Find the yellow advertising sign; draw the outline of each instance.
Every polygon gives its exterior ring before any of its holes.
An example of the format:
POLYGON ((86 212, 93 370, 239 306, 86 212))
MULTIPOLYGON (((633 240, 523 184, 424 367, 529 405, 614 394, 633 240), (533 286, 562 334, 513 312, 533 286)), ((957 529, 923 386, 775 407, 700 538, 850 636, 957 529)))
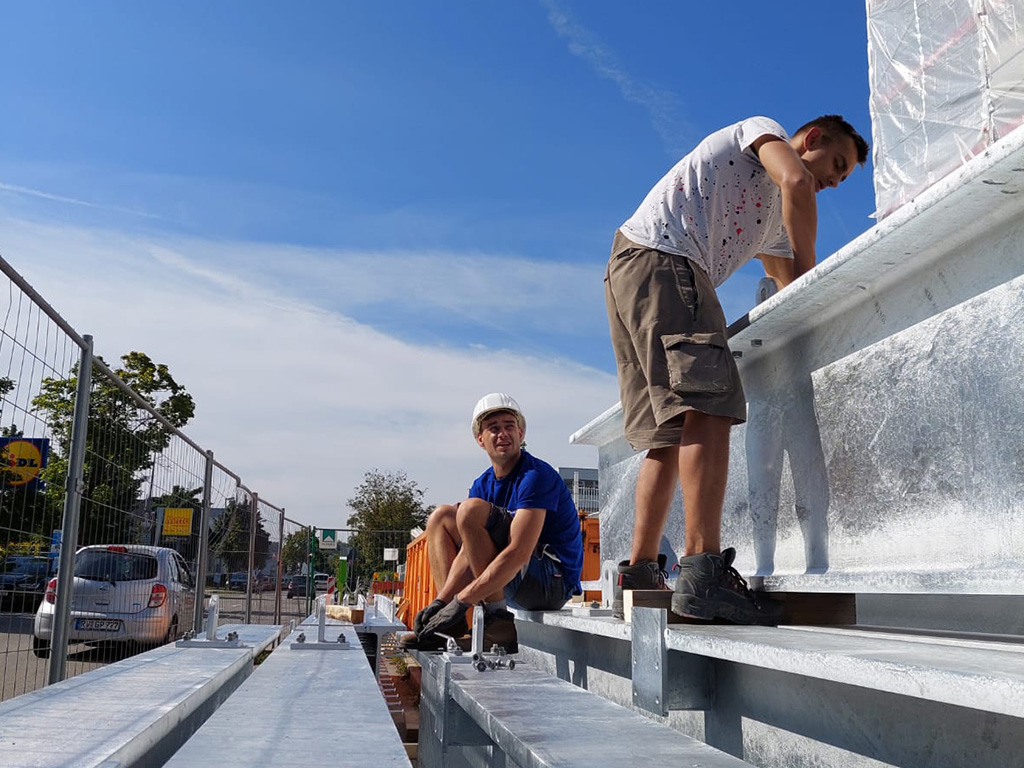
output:
POLYGON ((164 536, 187 536, 191 535, 192 529, 193 508, 165 508, 164 514, 163 533, 164 536))
POLYGON ((3 449, 3 454, 0 460, 9 475, 6 485, 13 486, 21 486, 29 483, 36 478, 43 466, 43 459, 39 448, 32 442, 25 440, 11 440, 3 449))

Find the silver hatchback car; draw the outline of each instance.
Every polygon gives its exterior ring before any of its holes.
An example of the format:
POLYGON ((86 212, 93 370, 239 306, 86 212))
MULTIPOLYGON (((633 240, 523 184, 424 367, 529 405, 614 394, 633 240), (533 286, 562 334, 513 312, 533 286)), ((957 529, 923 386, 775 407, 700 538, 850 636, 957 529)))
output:
MULTIPOLYGON (((152 645, 170 642, 179 637, 186 622, 191 623, 196 597, 195 580, 188 565, 177 551, 163 547, 136 545, 95 545, 79 548, 75 559, 69 637, 70 642, 97 642, 118 641, 152 645)), ((53 630, 53 620, 58 584, 55 578, 50 580, 34 620, 33 652, 44 659, 49 655, 53 630)))

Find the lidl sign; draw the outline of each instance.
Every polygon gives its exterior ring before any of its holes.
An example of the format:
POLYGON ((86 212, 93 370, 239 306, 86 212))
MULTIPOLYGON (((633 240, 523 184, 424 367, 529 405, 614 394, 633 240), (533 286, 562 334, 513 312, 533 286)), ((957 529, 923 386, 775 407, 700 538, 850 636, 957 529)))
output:
POLYGON ((49 449, 49 440, 44 438, 8 438, 0 438, 0 472, 2 472, 2 483, 8 487, 23 487, 37 481, 39 473, 46 465, 49 449))
POLYGON ((192 528, 193 508, 165 508, 163 522, 163 536, 189 536, 192 532, 192 528))

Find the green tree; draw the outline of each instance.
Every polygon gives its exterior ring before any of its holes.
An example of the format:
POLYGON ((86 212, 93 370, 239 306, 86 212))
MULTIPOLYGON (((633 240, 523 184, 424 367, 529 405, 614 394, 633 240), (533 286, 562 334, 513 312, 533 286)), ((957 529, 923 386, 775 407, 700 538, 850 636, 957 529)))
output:
POLYGON ((281 550, 281 557, 285 573, 296 573, 300 571, 302 565, 307 562, 309 555, 309 529, 301 529, 287 535, 281 550))
POLYGON ((349 565, 349 579, 352 584, 357 578, 365 584, 371 580, 374 572, 385 570, 383 550, 386 546, 403 548, 411 541, 410 528, 426 526, 427 511, 423 503, 424 492, 402 472, 384 472, 374 469, 365 473, 363 481, 356 489, 353 497, 347 501, 353 512, 348 521, 349 526, 355 530, 348 542, 352 549, 349 565))
MULTIPOLYGON (((244 571, 248 569, 250 538, 251 504, 247 501, 238 501, 233 499, 228 501, 225 511, 214 521, 210 534, 210 547, 225 564, 230 571, 244 571)), ((257 520, 254 563, 260 568, 266 560, 269 550, 269 534, 263 526, 262 520, 257 520)))
MULTIPOLYGON (((122 542, 142 538, 141 490, 148 480, 156 456, 168 446, 172 433, 147 411, 140 407, 106 376, 95 372, 91 389, 83 480, 84 488, 80 516, 79 544, 122 542)), ((50 460, 41 475, 47 486, 46 492, 54 504, 62 504, 68 464, 78 371, 77 366, 70 377, 63 379, 44 379, 32 404, 49 425, 52 436, 50 460)), ((184 426, 194 414, 194 399, 172 377, 166 365, 156 364, 144 353, 133 351, 121 357, 121 366, 114 370, 118 377, 176 428, 184 426)))

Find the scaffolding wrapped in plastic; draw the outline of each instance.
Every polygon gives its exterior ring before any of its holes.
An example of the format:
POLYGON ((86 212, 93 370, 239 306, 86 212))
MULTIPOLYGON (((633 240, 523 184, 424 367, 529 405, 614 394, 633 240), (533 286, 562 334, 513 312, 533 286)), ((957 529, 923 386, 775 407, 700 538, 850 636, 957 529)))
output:
POLYGON ((1024 0, 866 0, 876 215, 884 218, 1017 127, 1024 117, 1024 0))

